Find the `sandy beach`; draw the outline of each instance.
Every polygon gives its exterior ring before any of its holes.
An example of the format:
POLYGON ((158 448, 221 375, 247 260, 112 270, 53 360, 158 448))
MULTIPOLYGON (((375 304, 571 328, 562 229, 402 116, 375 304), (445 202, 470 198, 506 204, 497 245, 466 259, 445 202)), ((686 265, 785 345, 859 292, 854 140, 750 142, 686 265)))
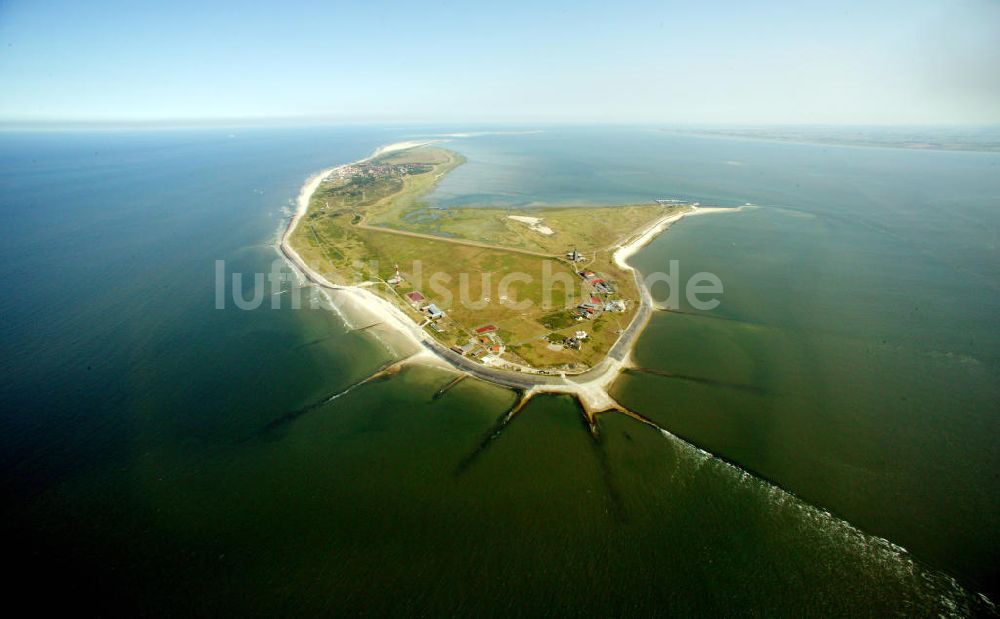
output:
POLYGON ((445 141, 441 139, 433 139, 431 140, 413 140, 394 143, 377 148, 371 156, 356 163, 360 163, 390 152, 394 152, 445 141))
POLYGON ((408 340, 417 348, 422 348, 421 344, 430 337, 419 326, 407 317, 402 311, 374 293, 359 286, 343 286, 332 283, 321 274, 309 267, 289 242, 291 236, 306 213, 312 196, 324 179, 336 171, 349 166, 368 161, 382 154, 412 148, 430 143, 429 141, 408 141, 387 145, 379 148, 370 156, 357 161, 325 169, 309 177, 300 190, 296 203, 296 210, 280 240, 280 250, 299 275, 326 290, 332 290, 348 296, 368 313, 372 314, 380 321, 395 327, 397 332, 408 340))
POLYGON ((613 254, 614 261, 623 270, 635 271, 627 262, 627 259, 636 253, 672 224, 688 216, 692 216, 719 213, 733 213, 752 207, 752 205, 744 205, 739 207, 728 208, 720 207, 692 207, 693 210, 667 216, 655 222, 629 242, 619 247, 613 254))

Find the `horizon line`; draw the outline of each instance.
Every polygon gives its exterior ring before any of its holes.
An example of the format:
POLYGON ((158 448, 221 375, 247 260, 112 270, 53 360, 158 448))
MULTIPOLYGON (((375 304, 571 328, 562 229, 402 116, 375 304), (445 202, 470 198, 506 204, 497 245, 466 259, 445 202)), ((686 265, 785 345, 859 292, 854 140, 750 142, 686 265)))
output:
POLYGON ((435 120, 407 118, 357 118, 351 119, 316 116, 276 116, 268 117, 150 118, 146 119, 25 119, 0 119, 0 131, 116 129, 260 128, 298 126, 302 127, 319 126, 452 126, 495 125, 580 127, 593 126, 643 127, 696 129, 701 128, 930 128, 948 129, 1000 128, 1000 123, 968 122, 902 122, 772 121, 677 121, 658 121, 646 119, 626 120, 571 119, 559 120, 538 118, 534 119, 491 119, 435 120))

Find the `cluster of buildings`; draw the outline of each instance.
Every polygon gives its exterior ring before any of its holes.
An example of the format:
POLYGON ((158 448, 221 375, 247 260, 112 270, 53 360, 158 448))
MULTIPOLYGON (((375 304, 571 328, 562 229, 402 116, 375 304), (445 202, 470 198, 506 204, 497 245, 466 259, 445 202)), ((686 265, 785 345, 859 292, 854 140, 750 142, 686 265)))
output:
POLYGON ((576 350, 579 350, 584 340, 587 339, 588 335, 586 331, 576 331, 574 335, 564 339, 563 344, 565 347, 576 350))
POLYGON ((589 319, 594 317, 603 310, 604 304, 602 300, 596 296, 590 296, 590 298, 579 304, 572 312, 577 318, 589 319))
POLYGON ((606 302, 604 306, 604 310, 609 312, 622 313, 626 311, 626 305, 624 300, 620 299, 614 299, 606 302))
POLYGON ((620 313, 626 311, 625 301, 621 299, 609 299, 608 297, 616 292, 613 284, 605 280, 596 273, 589 270, 584 270, 577 273, 591 288, 592 294, 571 311, 576 319, 591 319, 603 312, 611 312, 620 313))
MULTIPOLYGON (((614 284, 592 270, 584 269, 577 272, 590 291, 581 303, 571 310, 572 314, 578 321, 593 319, 605 312, 621 313, 626 311, 626 300, 612 297, 617 293, 614 284)), ((500 336, 497 326, 493 324, 485 324, 473 329, 468 341, 450 346, 451 351, 463 356, 472 356, 487 364, 498 362, 506 350, 505 344, 500 336)), ((434 303, 429 301, 418 289, 406 293, 402 296, 413 308, 426 316, 426 320, 420 325, 439 333, 444 333, 451 321, 447 320, 445 312, 434 303)), ((560 340, 550 340, 556 344, 560 344, 567 349, 580 350, 583 344, 590 337, 586 331, 580 330, 560 340)), ((397 266, 393 275, 384 281, 390 286, 398 287, 404 280, 397 266)), ((575 263, 584 259, 575 249, 566 256, 575 263)), ((456 325, 460 334, 465 330, 456 325)))
POLYGON ((426 298, 418 291, 413 291, 404 295, 411 306, 427 315, 430 321, 434 321, 443 318, 446 314, 436 304, 432 303, 425 304, 426 298))
POLYGON ((611 294, 615 292, 614 286, 611 283, 607 282, 597 274, 590 270, 583 270, 578 273, 583 279, 587 283, 593 287, 594 291, 600 294, 611 294))
POLYGON ((338 169, 331 175, 331 179, 336 178, 343 179, 347 178, 364 177, 375 179, 393 176, 401 176, 424 173, 432 170, 433 166, 429 164, 416 163, 383 164, 371 163, 360 163, 344 166, 338 169))
POLYGON ((489 324, 476 328, 475 331, 476 337, 483 346, 492 354, 496 356, 503 354, 505 347, 503 342, 499 336, 496 325, 489 324))
MULTIPOLYGON (((505 345, 500 336, 497 326, 493 324, 486 324, 475 328, 468 341, 463 344, 455 344, 450 347, 453 352, 463 356, 474 356, 478 358, 484 363, 491 363, 497 360, 505 351, 505 345)), ((446 313, 434 303, 429 301, 418 289, 403 294, 403 298, 409 303, 411 307, 425 315, 427 319, 420 325, 438 333, 445 333, 452 321, 446 320, 446 313)), ((403 281, 397 267, 394 276, 385 281, 394 287, 403 281)), ((459 333, 464 331, 457 323, 459 333)))
POLYGON ((466 344, 452 346, 451 350, 461 355, 466 356, 472 354, 478 356, 485 362, 489 359, 494 359, 505 353, 505 347, 503 342, 499 335, 497 326, 490 324, 475 328, 474 335, 466 344))
MULTIPOLYGON (((474 335, 464 344, 451 346, 451 350, 463 356, 475 354, 485 361, 487 357, 498 357, 505 352, 505 346, 495 325, 487 324, 474 329, 474 335)), ((421 292, 415 290, 403 295, 413 308, 426 315, 427 319, 422 325, 433 330, 438 333, 443 333, 447 330, 441 320, 447 315, 434 303, 429 302, 421 292)))

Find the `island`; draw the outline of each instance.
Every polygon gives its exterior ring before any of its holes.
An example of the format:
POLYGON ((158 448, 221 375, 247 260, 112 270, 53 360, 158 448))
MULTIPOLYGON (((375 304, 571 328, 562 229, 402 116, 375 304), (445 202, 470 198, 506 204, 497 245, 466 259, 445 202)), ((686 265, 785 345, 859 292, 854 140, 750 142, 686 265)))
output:
POLYGON ((463 156, 434 142, 402 142, 380 148, 371 157, 317 173, 302 187, 296 211, 279 243, 282 252, 310 283, 325 290, 350 295, 381 318, 377 322, 410 338, 420 352, 405 361, 430 362, 521 391, 521 404, 536 392, 568 393, 578 397, 590 421, 603 410, 624 410, 606 392, 620 371, 627 368, 634 339, 648 321, 654 304, 638 273, 625 260, 672 223, 687 215, 736 209, 705 208, 682 200, 651 198, 647 203, 606 206, 554 206, 508 209, 484 204, 441 208, 423 200, 443 178, 466 161, 463 156))

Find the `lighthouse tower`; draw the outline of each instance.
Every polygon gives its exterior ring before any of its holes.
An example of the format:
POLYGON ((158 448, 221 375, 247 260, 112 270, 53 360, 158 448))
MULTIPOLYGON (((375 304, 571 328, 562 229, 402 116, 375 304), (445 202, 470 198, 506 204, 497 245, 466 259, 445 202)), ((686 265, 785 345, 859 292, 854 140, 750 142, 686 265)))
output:
POLYGON ((399 270, 398 264, 394 265, 395 272, 393 276, 387 280, 387 283, 393 286, 398 286, 402 281, 402 277, 399 270))

